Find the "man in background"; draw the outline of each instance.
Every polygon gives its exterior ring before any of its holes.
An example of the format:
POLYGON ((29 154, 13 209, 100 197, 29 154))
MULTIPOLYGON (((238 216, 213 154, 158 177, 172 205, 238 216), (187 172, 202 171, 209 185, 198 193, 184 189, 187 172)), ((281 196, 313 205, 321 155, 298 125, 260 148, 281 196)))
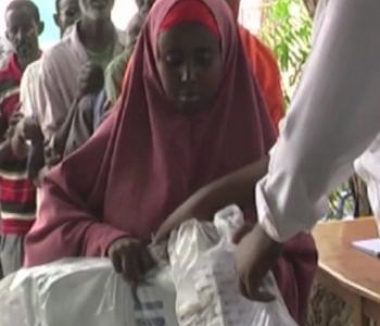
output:
MULTIPOLYGON (((93 87, 79 87, 82 80, 93 82, 92 78, 83 78, 83 75, 90 75, 99 67, 103 70, 115 56, 123 50, 121 38, 111 20, 111 12, 114 5, 114 0, 93 1, 89 0, 79 0, 81 16, 68 35, 58 44, 46 52, 43 58, 38 81, 39 93, 38 100, 45 105, 41 109, 41 114, 46 120, 42 130, 45 139, 52 150, 53 156, 56 149, 60 147, 60 139, 55 139, 62 126, 70 127, 73 117, 70 113, 72 108, 77 106, 82 96, 80 90, 93 87), (77 79, 78 73, 81 77, 77 79)), ((59 133, 64 135, 58 138, 66 139, 67 133, 59 133)))
MULTIPOLYGON (((32 142, 29 150, 28 165, 28 177, 33 180, 38 184, 38 175, 40 167, 44 165, 44 138, 42 132, 49 120, 49 116, 45 116, 43 111, 46 104, 42 101, 43 97, 39 97, 38 79, 42 60, 38 60, 27 67, 25 72, 21 81, 20 93, 21 111, 23 115, 23 119, 18 124, 16 130, 15 137, 19 137, 32 142)), ((61 38, 64 36, 80 17, 80 10, 78 0, 56 0, 56 13, 54 13, 53 18, 60 31, 61 38)))
POLYGON ((19 87, 22 75, 28 65, 37 60, 40 56, 38 37, 42 33, 44 26, 40 19, 39 10, 33 2, 28 0, 14 0, 7 7, 5 12, 6 36, 12 47, 12 53, 4 66, 0 71, 0 201, 1 223, 1 238, 2 242, 0 256, 3 272, 5 276, 18 270, 23 265, 23 247, 24 237, 31 227, 35 218, 36 201, 35 194, 35 186, 26 178, 26 148, 20 138, 13 137, 15 126, 19 119, 19 87))
MULTIPOLYGON (((68 121, 72 115, 70 126, 67 125, 62 128, 59 136, 60 142, 59 155, 66 156, 74 151, 89 139, 93 133, 105 118, 106 114, 110 112, 109 108, 113 107, 120 93, 123 79, 127 69, 128 63, 132 56, 137 40, 146 18, 155 0, 140 0, 136 2, 139 11, 133 16, 126 29, 126 43, 124 51, 115 58, 108 66, 104 74, 104 78, 99 72, 93 71, 90 79, 97 83, 92 82, 92 86, 80 89, 87 89, 83 94, 82 99, 76 108, 72 108, 66 121, 68 121)), ((85 81, 87 77, 82 75, 82 80, 85 81)), ((89 84, 84 82, 80 84, 89 84)))

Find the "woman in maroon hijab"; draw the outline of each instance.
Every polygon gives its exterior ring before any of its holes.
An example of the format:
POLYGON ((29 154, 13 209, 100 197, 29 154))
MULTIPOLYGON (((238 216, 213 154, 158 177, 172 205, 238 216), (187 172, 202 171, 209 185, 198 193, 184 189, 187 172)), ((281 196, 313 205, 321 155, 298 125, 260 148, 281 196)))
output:
MULTIPOLYGON (((130 282, 136 282, 152 264, 146 246, 160 226, 174 210, 192 195, 215 180, 255 162, 257 180, 266 172, 266 154, 275 141, 274 131, 244 52, 233 16, 225 0, 158 0, 152 10, 136 46, 134 58, 120 98, 114 111, 97 132, 83 147, 65 160, 46 177, 43 185, 38 219, 26 240, 26 266, 33 266, 72 256, 109 256, 116 270, 130 282)), ((316 264, 316 254, 313 242, 309 236, 302 235, 294 240, 279 261, 275 271, 279 286, 291 313, 298 321, 303 317, 307 302, 307 297, 316 264)), ((249 219, 254 220, 254 209, 251 197, 245 204, 239 203, 249 219)))

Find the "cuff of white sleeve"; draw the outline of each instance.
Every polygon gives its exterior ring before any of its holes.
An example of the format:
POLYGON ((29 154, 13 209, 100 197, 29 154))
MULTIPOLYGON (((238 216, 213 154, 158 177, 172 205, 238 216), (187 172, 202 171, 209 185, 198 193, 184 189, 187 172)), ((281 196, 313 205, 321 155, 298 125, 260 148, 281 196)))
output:
POLYGON ((283 243, 289 240, 300 232, 309 232, 317 222, 320 217, 324 216, 327 211, 328 205, 327 198, 323 197, 316 203, 314 205, 308 204, 308 198, 306 197, 296 198, 304 205, 297 205, 292 211, 285 214, 276 213, 275 201, 271 204, 266 197, 266 188, 267 177, 265 177, 257 183, 256 190, 256 204, 259 224, 269 237, 278 242, 283 243))
POLYGON ((275 225, 273 222, 273 218, 268 206, 267 201, 265 197, 263 189, 265 184, 265 177, 257 183, 256 188, 256 202, 258 218, 258 223, 268 236, 277 242, 283 242, 275 225))

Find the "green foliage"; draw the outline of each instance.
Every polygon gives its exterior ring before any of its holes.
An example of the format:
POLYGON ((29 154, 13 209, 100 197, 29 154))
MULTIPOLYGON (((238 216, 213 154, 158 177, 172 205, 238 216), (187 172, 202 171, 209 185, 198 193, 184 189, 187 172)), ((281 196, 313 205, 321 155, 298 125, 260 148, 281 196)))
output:
POLYGON ((264 2, 263 9, 263 23, 261 31, 261 35, 264 40, 274 52, 278 60, 283 77, 283 84, 285 95, 285 101, 288 104, 298 83, 305 63, 311 48, 311 42, 312 22, 303 4, 302 0, 273 0, 264 2))
POLYGON ((349 186, 348 182, 340 186, 335 191, 330 194, 329 199, 329 210, 328 214, 327 219, 340 219, 346 216, 353 216, 354 211, 355 207, 355 203, 350 186, 349 186))

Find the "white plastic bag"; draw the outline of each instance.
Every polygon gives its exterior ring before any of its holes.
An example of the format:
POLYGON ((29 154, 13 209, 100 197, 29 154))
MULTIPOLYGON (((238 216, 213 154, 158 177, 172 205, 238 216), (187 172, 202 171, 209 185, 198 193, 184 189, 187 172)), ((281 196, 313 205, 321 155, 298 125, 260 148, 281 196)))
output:
POLYGON ((239 294, 231 239, 233 232, 243 225, 242 214, 236 206, 231 206, 215 215, 214 223, 202 223, 192 220, 181 226, 179 230, 172 234, 168 246, 171 266, 150 272, 145 283, 139 285, 136 298, 127 284, 114 272, 109 259, 71 259, 29 269, 24 269, 0 282, 0 326, 174 326, 178 325, 185 326, 289 326, 295 325, 282 301, 274 279, 271 273, 264 281, 263 287, 279 299, 269 304, 251 302, 239 294))
POLYGON ((137 298, 132 292, 129 286, 118 276, 114 272, 109 259, 71 259, 39 267, 22 270, 0 282, 0 326, 112 326, 153 326, 178 325, 174 307, 175 303, 175 289, 172 282, 169 268, 153 272, 147 277, 147 281, 139 286, 137 292, 137 298))
POLYGON ((180 326, 292 326, 296 324, 289 314, 282 299, 272 274, 268 274, 263 283, 263 288, 276 296, 277 300, 270 303, 262 303, 249 301, 240 294, 238 287, 238 281, 233 252, 235 247, 231 242, 232 233, 244 224, 242 214, 235 205, 222 211, 215 216, 214 223, 201 223, 195 220, 188 221, 181 226, 178 231, 172 234, 168 246, 173 279, 177 291, 176 310, 180 326))

